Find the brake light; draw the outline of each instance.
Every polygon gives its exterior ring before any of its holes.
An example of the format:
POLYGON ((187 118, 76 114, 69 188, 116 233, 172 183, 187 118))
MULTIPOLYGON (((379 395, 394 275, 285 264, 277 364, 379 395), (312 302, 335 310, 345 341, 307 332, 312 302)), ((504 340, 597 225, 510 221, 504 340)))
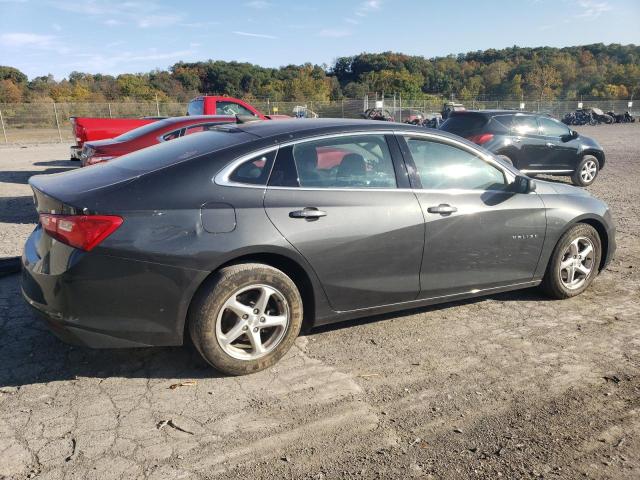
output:
POLYGON ((467 137, 468 140, 479 145, 482 145, 488 142, 493 139, 494 135, 490 133, 486 133, 482 134, 474 135, 467 137))
POLYGON ((50 236, 63 243, 82 250, 90 251, 115 231, 123 223, 123 219, 119 216, 107 215, 72 215, 40 214, 40 222, 43 228, 50 236))

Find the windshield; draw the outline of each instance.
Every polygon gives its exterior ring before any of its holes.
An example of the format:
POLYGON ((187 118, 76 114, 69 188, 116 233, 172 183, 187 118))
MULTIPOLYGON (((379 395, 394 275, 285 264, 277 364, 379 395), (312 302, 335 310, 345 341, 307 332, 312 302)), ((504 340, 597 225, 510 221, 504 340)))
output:
POLYGON ((119 141, 127 141, 139 138, 149 133, 162 128, 170 125, 174 122, 170 119, 163 120, 158 120, 134 129, 127 132, 115 138, 114 140, 119 141))

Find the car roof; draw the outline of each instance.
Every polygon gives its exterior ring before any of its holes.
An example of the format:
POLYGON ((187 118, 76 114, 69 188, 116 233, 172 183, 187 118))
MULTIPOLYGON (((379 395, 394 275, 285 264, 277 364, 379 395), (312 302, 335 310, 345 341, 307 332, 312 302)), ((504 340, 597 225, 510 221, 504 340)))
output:
POLYGON ((428 133, 440 135, 444 137, 458 139, 460 138, 449 133, 403 123, 358 119, 324 118, 311 119, 268 120, 229 125, 222 125, 217 129, 240 130, 263 139, 269 138, 276 142, 281 142, 301 138, 326 134, 355 132, 376 130, 381 131, 406 131, 420 133, 428 133))
POLYGON ((545 113, 524 111, 520 110, 496 109, 487 109, 485 110, 470 110, 451 112, 449 116, 476 115, 488 116, 503 115, 522 115, 545 116, 550 116, 545 113))
POLYGON ((165 125, 172 123, 188 122, 192 121, 197 122, 197 121, 218 120, 228 120, 230 119, 235 121, 236 117, 232 115, 186 115, 188 116, 171 117, 163 119, 165 125))

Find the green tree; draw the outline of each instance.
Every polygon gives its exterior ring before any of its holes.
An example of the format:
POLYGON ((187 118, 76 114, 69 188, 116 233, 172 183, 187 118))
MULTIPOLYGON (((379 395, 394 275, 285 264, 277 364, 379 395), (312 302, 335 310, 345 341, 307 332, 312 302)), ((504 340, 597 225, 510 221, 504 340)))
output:
POLYGON ((551 66, 535 66, 526 77, 526 82, 540 100, 546 97, 549 98, 553 98, 555 94, 554 88, 561 84, 561 79, 557 70, 551 66))

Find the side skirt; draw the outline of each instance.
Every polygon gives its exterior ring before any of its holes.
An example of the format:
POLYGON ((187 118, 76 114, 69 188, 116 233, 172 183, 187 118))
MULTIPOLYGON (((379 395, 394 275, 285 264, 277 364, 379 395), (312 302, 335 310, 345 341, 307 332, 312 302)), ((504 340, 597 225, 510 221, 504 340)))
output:
POLYGON ((530 281, 478 290, 475 289, 470 291, 461 293, 416 300, 364 309, 337 312, 333 315, 321 318, 316 318, 313 326, 319 326, 365 317, 378 315, 393 312, 398 312, 432 305, 485 296, 497 293, 522 289, 538 286, 543 279, 538 279, 530 281))

